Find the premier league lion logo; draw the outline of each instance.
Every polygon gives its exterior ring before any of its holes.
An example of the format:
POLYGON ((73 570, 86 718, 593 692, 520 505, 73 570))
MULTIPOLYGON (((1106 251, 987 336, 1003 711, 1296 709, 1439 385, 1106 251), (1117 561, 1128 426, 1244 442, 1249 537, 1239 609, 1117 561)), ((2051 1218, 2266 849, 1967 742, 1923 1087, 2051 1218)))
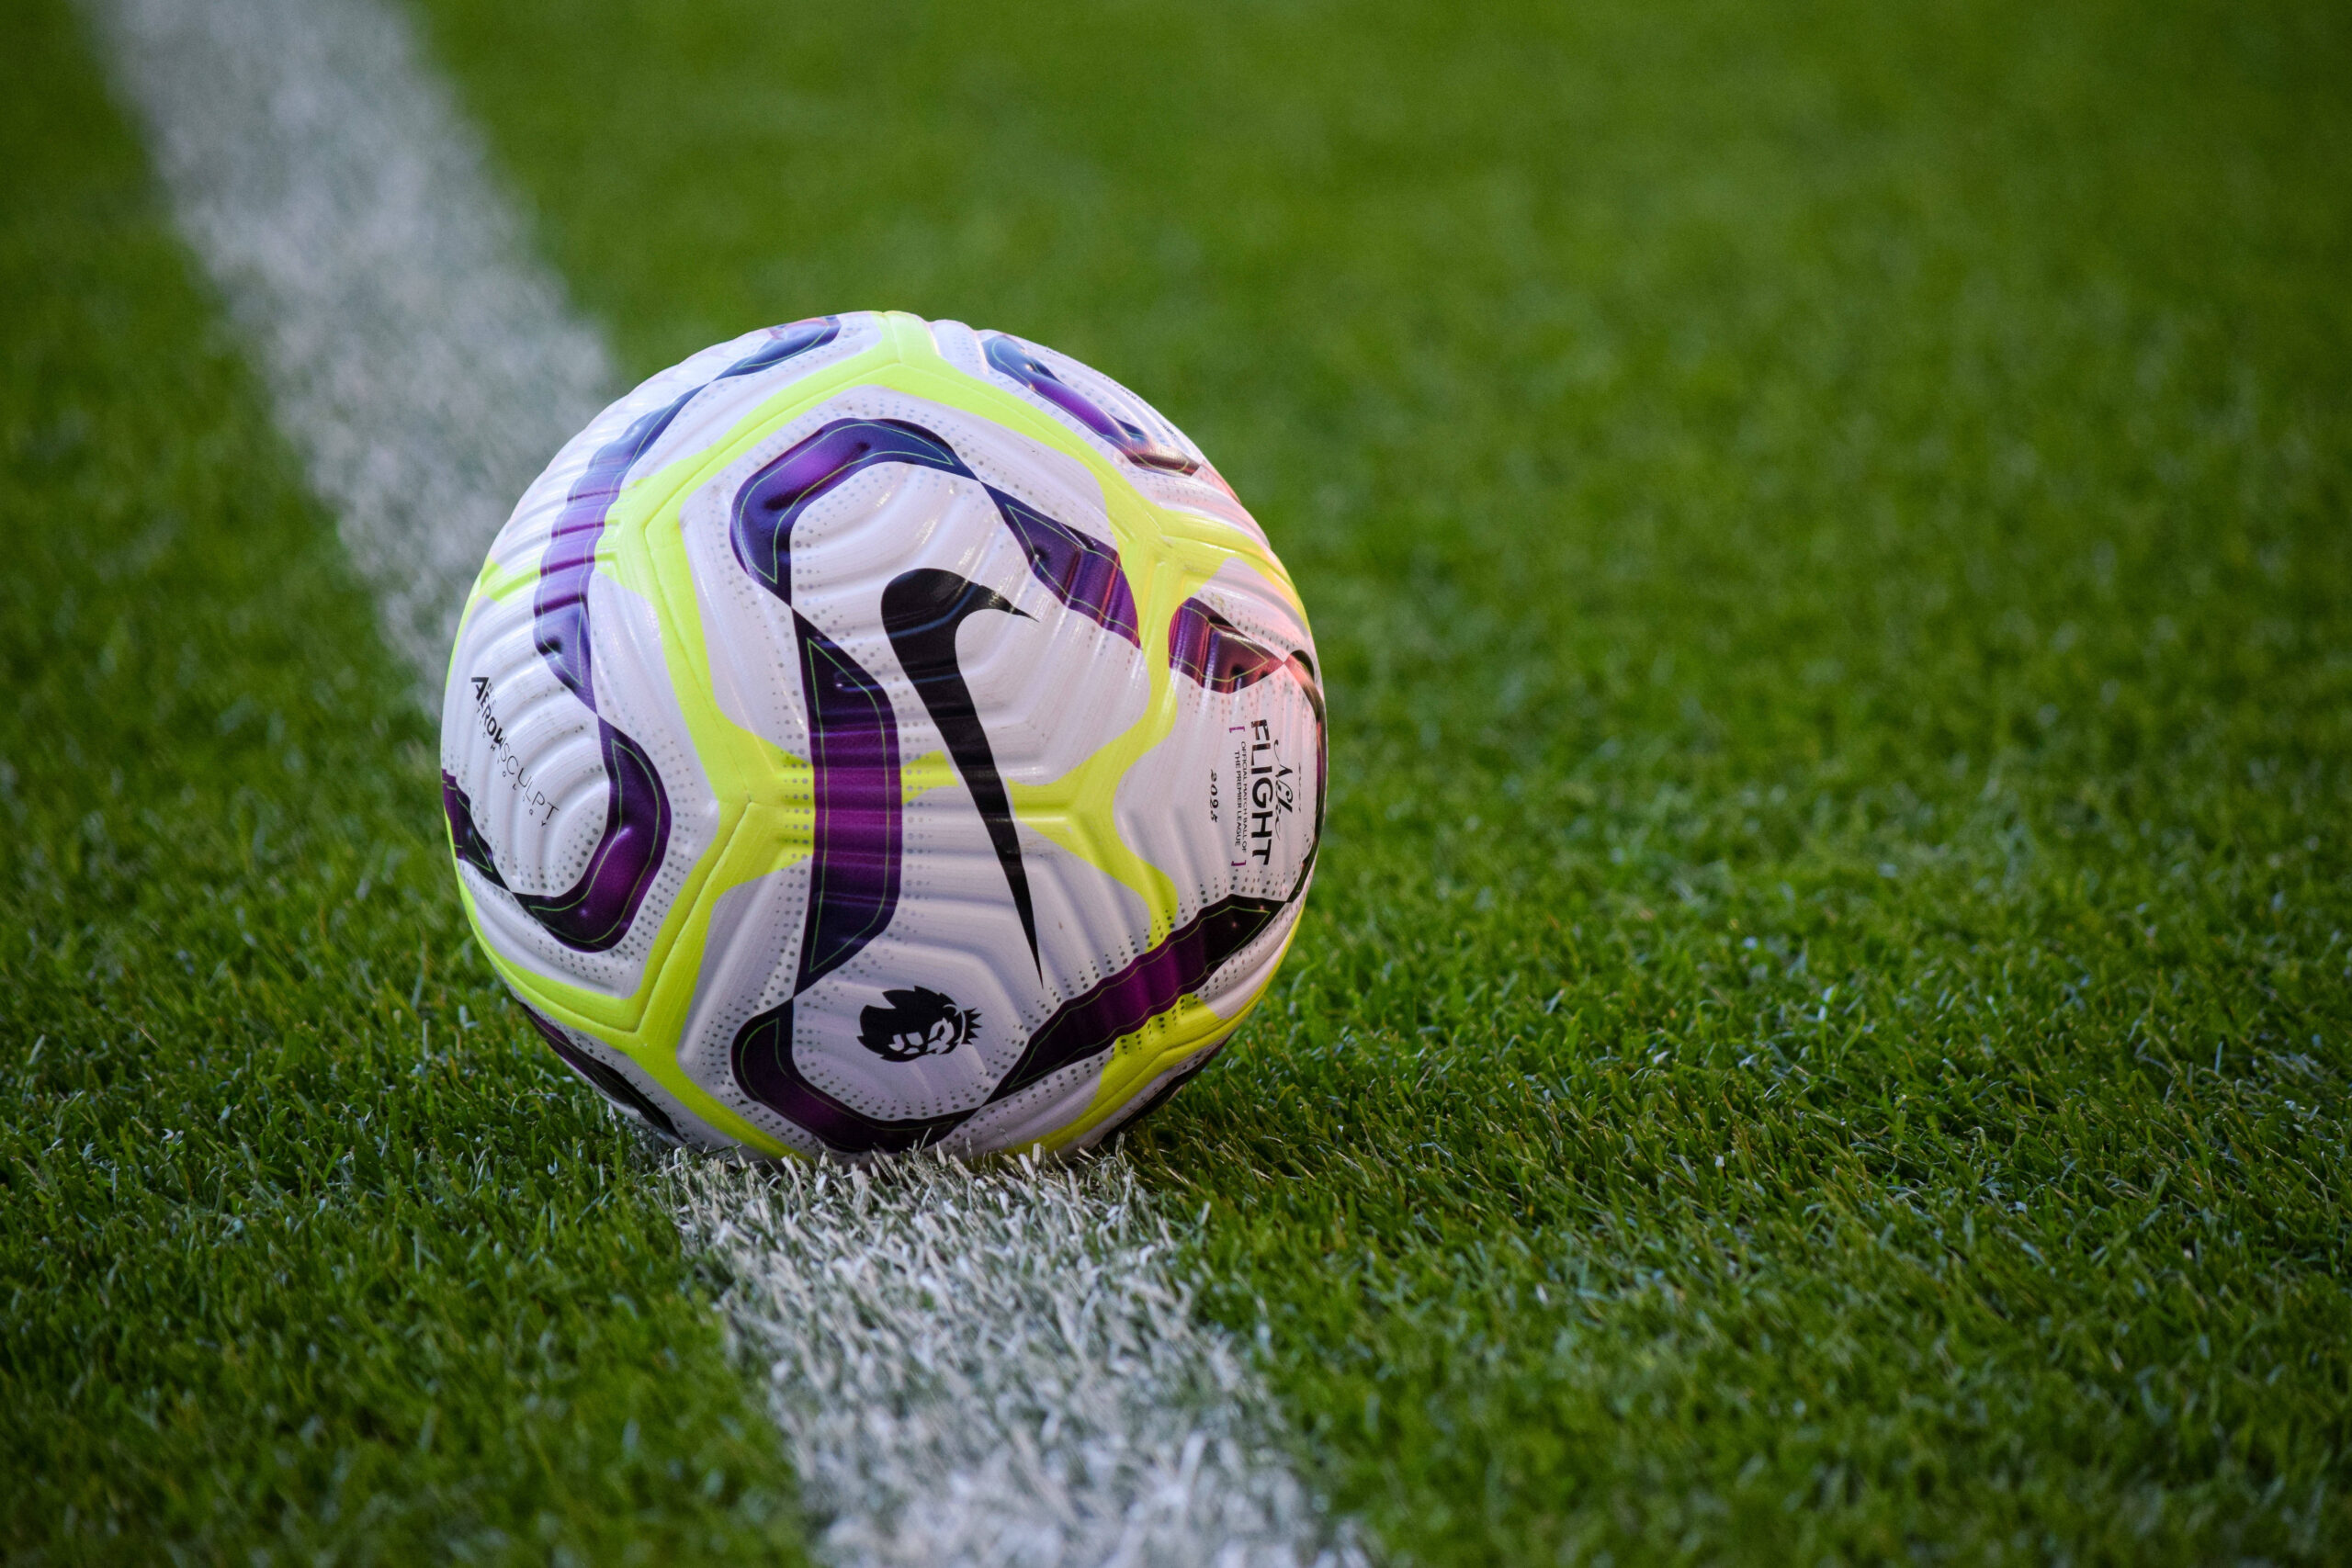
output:
POLYGON ((905 1062, 929 1055, 944 1055, 976 1035, 978 1024, 978 1010, 959 1009, 948 996, 922 987, 884 991, 887 1007, 865 1007, 860 1014, 860 1043, 886 1061, 905 1062))

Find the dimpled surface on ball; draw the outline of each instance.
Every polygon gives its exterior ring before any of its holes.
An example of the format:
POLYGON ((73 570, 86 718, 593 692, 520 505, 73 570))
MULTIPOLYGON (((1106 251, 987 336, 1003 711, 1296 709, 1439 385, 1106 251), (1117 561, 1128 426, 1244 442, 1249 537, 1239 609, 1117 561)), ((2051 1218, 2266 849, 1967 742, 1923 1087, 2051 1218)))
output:
POLYGON ((854 313, 759 331, 697 354, 614 403, 556 457, 498 536, 464 611, 444 696, 442 786, 458 878, 475 932, 544 1038, 571 1068, 660 1134, 704 1147, 859 1157, 935 1145, 965 1152, 1084 1146, 1156 1103, 1219 1050, 1274 975, 1310 881, 1325 795, 1324 714, 1304 607, 1262 533, 1194 445, 1139 398, 1082 365, 1017 337, 899 314, 854 313))

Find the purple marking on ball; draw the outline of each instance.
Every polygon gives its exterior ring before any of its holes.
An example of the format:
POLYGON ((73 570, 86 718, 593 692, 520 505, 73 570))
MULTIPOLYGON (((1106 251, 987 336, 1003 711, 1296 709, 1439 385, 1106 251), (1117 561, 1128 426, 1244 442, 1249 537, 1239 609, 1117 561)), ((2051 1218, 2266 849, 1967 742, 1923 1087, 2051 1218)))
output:
MULTIPOLYGON (((946 439, 920 426, 901 420, 857 418, 830 422, 761 468, 738 490, 730 517, 730 540, 741 565, 770 592, 791 604, 790 547, 792 529, 812 504, 867 468, 897 463, 978 480, 946 439)), ((1137 615, 1115 547, 1055 520, 1000 490, 982 484, 1008 529, 1020 543, 1031 573, 1064 604, 1140 646, 1137 615)))
POLYGON ((895 1122, 868 1116, 813 1085, 798 1069, 793 1055, 793 1003, 787 1001, 748 1021, 737 1033, 730 1048, 730 1066, 738 1084, 747 1095, 818 1137, 827 1147, 841 1154, 895 1153, 929 1145, 970 1117, 970 1111, 895 1122))
POLYGON ((660 864, 670 829, 670 807, 650 760, 630 737, 599 721, 599 739, 608 783, 605 823, 581 878, 560 895, 516 893, 499 873, 488 840, 474 818, 469 798, 450 774, 443 773, 443 802, 450 830, 453 852, 508 896, 556 940, 580 952, 605 952, 621 941, 660 864))
MULTIPOLYGON (((1178 606, 1170 621, 1169 654, 1170 666, 1204 688, 1229 694, 1289 668, 1290 659, 1253 640, 1201 600, 1190 597, 1178 606)), ((1312 684, 1311 668, 1305 677, 1312 684)))
POLYGON ((836 339, 839 322, 830 318, 771 329, 771 340, 714 378, 633 422, 621 436, 598 450, 572 488, 550 534, 533 606, 538 649, 569 689, 594 712, 589 658, 587 586, 593 574, 595 549, 630 469, 694 398, 718 382, 765 370, 836 339))
POLYGON ((921 427, 898 420, 849 419, 831 422, 761 468, 737 491, 730 522, 730 539, 739 561, 763 588, 790 604, 790 537, 792 528, 811 504, 869 467, 896 463, 973 478, 947 442, 921 427))
POLYGON ((695 397, 716 382, 768 369, 837 338, 839 322, 829 318, 770 329, 770 340, 716 377, 631 423, 619 437, 598 449, 575 482, 549 534, 533 601, 535 647, 558 678, 597 718, 600 750, 608 783, 605 823, 580 880, 560 895, 515 894, 502 877, 465 793, 445 773, 444 798, 455 853, 510 896, 559 942, 583 953, 606 951, 624 940, 665 852, 672 818, 665 789, 644 748, 597 715, 592 664, 589 592, 597 547, 631 469, 695 397))
POLYGON ((854 660, 796 614, 795 620, 807 708, 815 803, 810 886, 795 994, 845 963, 889 924, 899 897, 903 799, 896 724, 889 694, 854 660))
POLYGON ((986 341, 985 353, 988 364, 1063 410, 1137 465, 1182 474, 1192 474, 1203 467, 1197 458, 1157 443, 1146 431, 1114 415, 1080 390, 1059 378, 1049 367, 1013 339, 1001 334, 990 334, 986 341))
POLYGON ((1139 622, 1134 599, 1115 547, 1062 524, 991 487, 989 491, 1008 528, 1020 539, 1034 574, 1064 604, 1140 648, 1139 622))
POLYGON ((458 780, 445 769, 441 773, 443 805, 451 837, 452 852, 458 860, 472 865, 494 885, 503 888, 505 885, 497 869, 488 841, 473 819, 470 800, 458 780))
POLYGON ((1003 1100, 1064 1066, 1092 1055, 1174 1007, 1184 995, 1196 992, 1212 973, 1267 929, 1287 906, 1288 899, 1266 899, 1235 896, 1214 903, 1159 943, 1077 998, 1064 1004, 1032 1034, 1020 1058, 990 1094, 990 1102, 1003 1100))

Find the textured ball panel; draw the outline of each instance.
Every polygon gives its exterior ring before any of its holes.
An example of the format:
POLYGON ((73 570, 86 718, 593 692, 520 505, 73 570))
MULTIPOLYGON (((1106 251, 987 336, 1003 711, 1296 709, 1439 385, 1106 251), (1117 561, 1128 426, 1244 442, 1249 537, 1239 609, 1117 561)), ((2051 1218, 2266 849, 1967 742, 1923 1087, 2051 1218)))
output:
POLYGON ((549 983, 621 1000, 642 991, 656 935, 694 867, 710 849, 723 813, 703 773, 662 655, 660 618, 652 604, 598 566, 615 547, 615 510, 627 485, 709 434, 742 405, 876 338, 879 325, 869 320, 763 330, 711 348, 651 378, 598 416, 529 489, 495 542, 460 626, 444 699, 443 800, 470 914, 492 956, 549 983))
POLYGON ((663 1134, 706 1145, 855 1157, 935 1144, 968 1150, 1090 1143, 1166 1094, 1220 1049, 1279 964, 1309 879, 1323 795, 1321 697, 1304 614, 1261 534, 1194 446, 1158 412, 1104 376, 1023 340, 900 316, 854 316, 746 333, 647 382, 571 442, 518 508, 468 607, 445 707, 445 801, 469 912, 495 963, 574 1070, 663 1134))
POLYGON ((548 619, 526 592, 478 607, 460 626, 444 711, 443 793, 459 869, 482 939, 509 962, 554 981, 619 998, 638 988, 662 913, 713 840, 718 812, 660 659, 657 613, 643 598, 606 578, 593 577, 579 591, 586 655, 574 658, 595 679, 586 696, 541 649, 548 619))

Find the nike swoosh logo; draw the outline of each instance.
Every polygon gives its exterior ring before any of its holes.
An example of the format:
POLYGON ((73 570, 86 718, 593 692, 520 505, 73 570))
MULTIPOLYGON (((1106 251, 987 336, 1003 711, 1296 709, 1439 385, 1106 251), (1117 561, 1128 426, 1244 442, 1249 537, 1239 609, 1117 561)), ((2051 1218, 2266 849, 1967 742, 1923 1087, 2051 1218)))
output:
POLYGON ((983 819, 1022 922, 1034 961, 1042 976, 1032 901, 1015 822, 1004 784, 958 662, 956 637, 964 620, 986 610, 1029 617, 999 593, 951 571, 922 568, 893 578, 881 595, 882 620, 895 653, 942 738, 983 819))

